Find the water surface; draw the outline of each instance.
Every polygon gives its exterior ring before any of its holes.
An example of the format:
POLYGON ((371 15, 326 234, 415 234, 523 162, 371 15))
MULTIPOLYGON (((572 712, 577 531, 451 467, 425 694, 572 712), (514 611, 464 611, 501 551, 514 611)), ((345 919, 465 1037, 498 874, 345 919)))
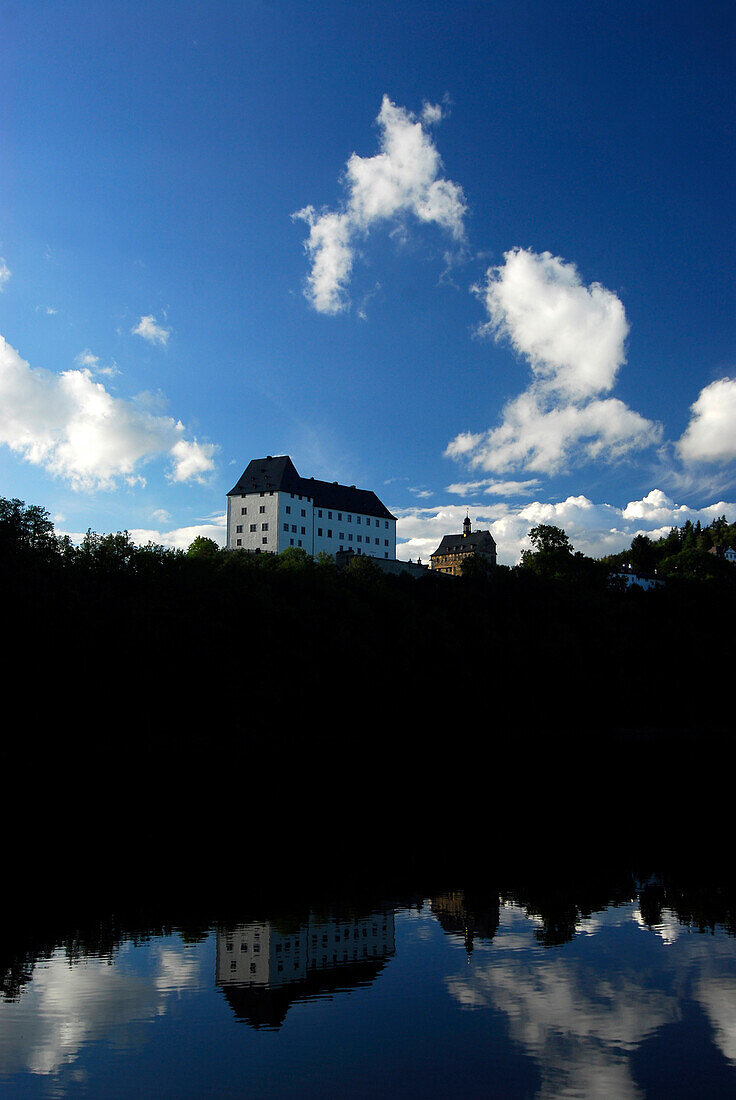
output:
POLYGON ((406 890, 300 893, 289 904, 286 886, 270 904, 263 894, 193 915, 172 905, 169 922, 107 911, 85 925, 58 918, 6 930, 0 951, 0 1090, 5 1097, 400 1096, 608 1097, 736 1095, 736 928, 733 891, 724 883, 651 871, 559 880, 549 873, 512 882, 494 874, 424 890, 407 875, 406 890))

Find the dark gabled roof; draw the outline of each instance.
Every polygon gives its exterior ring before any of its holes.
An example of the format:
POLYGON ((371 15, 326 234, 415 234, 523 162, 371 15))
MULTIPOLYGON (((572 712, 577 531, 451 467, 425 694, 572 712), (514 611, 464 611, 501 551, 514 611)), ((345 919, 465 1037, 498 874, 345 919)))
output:
POLYGON ((388 519, 396 519, 372 490, 359 489, 338 484, 309 479, 302 481, 306 491, 314 500, 316 506, 330 509, 334 509, 351 513, 358 513, 388 519))
POLYGON ((268 491, 279 491, 300 494, 314 501, 314 506, 394 520, 395 518, 380 500, 373 491, 318 480, 313 478, 307 479, 300 477, 289 456, 268 457, 252 460, 228 496, 268 491))
POLYGON ((281 491, 305 493, 301 486, 302 481, 288 455, 275 457, 267 456, 266 458, 251 460, 238 482, 228 495, 240 495, 264 491, 281 491))
POLYGON ((464 553, 470 550, 489 551, 495 551, 496 545, 490 531, 473 531, 467 535, 459 534, 444 535, 437 549, 431 556, 445 555, 457 553, 464 553))

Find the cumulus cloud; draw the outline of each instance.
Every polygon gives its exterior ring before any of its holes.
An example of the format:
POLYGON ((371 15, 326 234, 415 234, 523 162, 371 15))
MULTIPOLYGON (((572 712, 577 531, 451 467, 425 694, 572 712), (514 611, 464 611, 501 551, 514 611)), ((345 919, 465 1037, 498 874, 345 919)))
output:
POLYGON ((153 414, 138 403, 113 396, 103 384, 93 378, 89 367, 69 370, 57 374, 31 366, 0 336, 0 442, 29 462, 68 482, 72 488, 80 490, 111 489, 122 481, 132 484, 140 480, 139 467, 153 458, 168 455, 171 465, 169 476, 175 481, 200 480, 214 468, 214 446, 187 440, 183 424, 169 417, 153 414))
POLYGON ((714 382, 702 389, 697 399, 691 407, 691 418, 687 429, 676 446, 684 462, 724 462, 736 459, 736 379, 725 377, 714 382))
MULTIPOLYGON (((565 500, 554 502, 533 501, 525 503, 498 502, 489 504, 473 503, 469 507, 473 528, 489 529, 497 544, 499 563, 511 565, 518 561, 522 549, 528 546, 528 530, 541 523, 563 527, 576 549, 590 556, 599 557, 627 549, 636 534, 646 534, 655 539, 665 535, 674 526, 682 526, 688 519, 706 524, 724 514, 729 522, 736 522, 736 503, 721 501, 699 508, 677 503, 659 489, 655 489, 639 500, 629 502, 623 508, 604 503, 597 504, 584 495, 568 496, 565 500)), ((467 508, 465 504, 451 504, 438 507, 418 507, 397 511, 397 557, 403 560, 427 560, 437 547, 443 535, 461 531, 467 508)))
POLYGON ((624 358, 628 326, 623 305, 615 294, 595 282, 586 287, 574 265, 550 254, 517 248, 505 253, 503 264, 488 269, 484 283, 473 288, 485 305, 489 318, 479 331, 506 340, 529 364, 533 378, 527 389, 504 406, 500 425, 481 433, 461 432, 448 445, 444 455, 493 473, 519 469, 552 474, 581 461, 616 460, 661 441, 661 427, 630 409, 619 399, 605 396, 613 387, 624 358))
POLYGON ((501 425, 479 436, 460 435, 448 445, 445 452, 446 457, 466 459, 472 467, 500 473, 520 469, 552 475, 580 460, 614 460, 659 442, 662 430, 615 398, 593 400, 581 405, 564 402, 558 403, 544 389, 532 387, 505 406, 501 425))
MULTIPOLYGON (((137 546, 144 546, 149 543, 174 549, 186 550, 197 537, 204 537, 212 539, 221 547, 226 546, 226 516, 223 512, 222 516, 213 517, 211 521, 168 530, 156 529, 131 529, 129 533, 132 540, 137 546)), ((72 535, 73 541, 77 541, 84 536, 72 535)), ((156 513, 153 518, 158 518, 156 513)))
POLYGON ((168 342, 172 330, 170 330, 157 323, 156 318, 152 315, 147 315, 141 317, 137 325, 131 327, 131 332, 140 336, 150 343, 165 346, 168 342))
POLYGON ((458 241, 463 238, 466 207, 462 188, 442 176, 442 160, 426 127, 440 121, 443 113, 440 106, 425 104, 420 118, 384 97, 377 120, 380 131, 380 152, 372 157, 350 156, 343 176, 348 198, 343 209, 337 212, 327 210, 318 212, 310 204, 292 216, 305 221, 311 230, 305 246, 312 265, 305 289, 306 297, 318 312, 335 314, 348 307, 347 287, 352 272, 356 242, 376 224, 412 216, 421 222, 436 224, 458 241))
POLYGON ((625 362, 624 344, 629 330, 622 303, 614 293, 595 282, 585 287, 575 265, 550 254, 515 248, 505 254, 504 263, 487 271, 485 283, 474 289, 484 302, 490 319, 482 328, 508 340, 517 352, 527 358, 535 376, 575 400, 611 390, 619 367, 625 362))
MULTIPOLYGON (((171 480, 178 482, 193 480, 202 481, 204 476, 214 468, 214 454, 216 449, 213 444, 199 443, 196 439, 189 441, 181 437, 170 449, 172 464, 169 476, 171 480)), ((180 422, 176 425, 178 430, 183 431, 183 426, 180 422)))

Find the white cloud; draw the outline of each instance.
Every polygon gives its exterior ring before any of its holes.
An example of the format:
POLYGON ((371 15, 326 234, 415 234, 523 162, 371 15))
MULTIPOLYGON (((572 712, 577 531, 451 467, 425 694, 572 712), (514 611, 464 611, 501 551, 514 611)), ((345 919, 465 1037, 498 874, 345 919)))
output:
MULTIPOLYGON (((214 467, 214 455, 216 451, 215 445, 199 443, 196 439, 190 442, 181 437, 169 451, 173 461, 169 479, 178 482, 196 480, 201 482, 214 467)), ((177 428, 183 432, 183 426, 179 421, 177 428)))
POLYGON ((305 247, 312 262, 305 293, 314 308, 323 313, 335 314, 348 307, 347 287, 352 271, 356 238, 368 233, 374 225, 411 215, 422 222, 436 224, 458 241, 463 238, 466 207, 462 188, 441 175, 441 158, 425 126, 439 122, 443 109, 426 103, 421 118, 394 104, 384 95, 377 120, 381 133, 379 154, 365 158, 353 152, 347 163, 344 180, 348 196, 344 209, 339 212, 318 212, 310 204, 292 216, 309 224, 310 232, 305 247))
POLYGON ((113 377, 121 372, 114 361, 105 366, 101 366, 99 357, 89 349, 85 349, 75 357, 75 363, 79 366, 97 374, 108 377, 113 377))
POLYGON ((111 489, 122 481, 132 484, 141 480, 138 467, 157 456, 169 454, 172 461, 171 477, 175 480, 202 479, 205 473, 214 468, 212 445, 186 441, 182 424, 169 417, 152 414, 136 402, 114 397, 84 367, 55 374, 45 370, 33 368, 0 336, 0 441, 25 460, 68 482, 72 488, 80 490, 111 489))
MULTIPOLYGON (((132 529, 128 532, 135 545, 144 546, 149 543, 174 549, 181 549, 186 550, 198 536, 209 538, 216 542, 220 547, 224 547, 226 543, 226 518, 224 514, 211 522, 196 524, 169 530, 151 529, 132 529)), ((73 541, 82 541, 79 535, 71 535, 73 541)))
POLYGON ((538 488, 540 483, 538 478, 523 481, 515 480, 498 481, 491 478, 488 478, 469 482, 454 483, 446 487, 447 492, 464 497, 474 495, 479 492, 489 496, 506 497, 520 495, 529 495, 538 488))
POLYGON ((736 380, 725 377, 704 387, 692 406, 690 423, 676 446, 684 462, 727 462, 736 458, 736 380))
POLYGON ((551 394, 540 387, 532 386, 505 406, 501 425, 478 435, 462 434, 448 444, 445 456, 467 461, 471 467, 499 473, 520 469, 547 474, 558 472, 581 460, 616 460, 661 441, 660 427, 640 415, 615 398, 592 400, 581 405, 556 401, 551 394))
POLYGON ((615 294, 595 282, 586 288, 574 264, 549 254, 516 248, 504 254, 504 263, 487 271, 485 285, 475 288, 490 315, 485 330, 508 339, 516 351, 528 359, 534 375, 575 400, 612 389, 618 369, 626 361, 624 348, 628 327, 623 305, 615 294))
POLYGON ((90 349, 85 349, 77 355, 74 361, 78 366, 92 370, 96 368, 99 362, 99 357, 93 353, 90 349))
POLYGON ((11 274, 10 270, 4 258, 0 257, 0 291, 2 291, 11 274))
POLYGON ((444 454, 493 473, 519 469, 552 474, 581 461, 616 460, 661 441, 661 427, 630 409, 617 398, 600 396, 610 392, 625 358, 625 344, 628 328, 623 305, 615 294, 596 283, 585 287, 575 266, 549 254, 516 248, 504 254, 504 264, 488 269, 484 285, 473 288, 484 303, 490 319, 479 330, 507 340, 529 363, 533 379, 527 389, 504 406, 500 425, 482 433, 461 432, 448 445, 444 454))
POLYGON ((318 217, 312 206, 308 206, 293 216, 304 220, 310 227, 310 235, 304 247, 312 260, 312 270, 307 279, 306 295, 316 310, 328 314, 335 314, 345 309, 348 303, 346 287, 352 271, 353 253, 351 242, 353 228, 347 214, 325 213, 318 217))
MULTIPOLYGON (((557 502, 534 501, 522 504, 504 502, 470 505, 470 516, 473 528, 489 529, 497 544, 499 563, 511 565, 518 561, 522 549, 528 545, 528 530, 541 523, 563 527, 576 550, 597 558, 626 549, 636 534, 647 534, 654 539, 664 536, 674 526, 681 526, 688 520, 707 524, 722 514, 731 522, 736 522, 736 504, 722 501, 700 508, 676 503, 659 489, 655 489, 640 500, 627 503, 623 508, 604 503, 598 505, 584 495, 572 496, 557 502)), ((437 507, 417 507, 398 512, 397 533, 397 557, 403 560, 422 558, 425 562, 437 547, 443 535, 461 531, 467 505, 451 504, 437 507)))
POLYGON ((131 328, 131 333, 136 334, 153 344, 166 345, 171 334, 171 330, 159 325, 153 315, 147 315, 141 317, 137 325, 131 328))
POLYGON ((427 125, 433 125, 439 123, 445 115, 445 113, 440 105, 425 102, 422 111, 422 120, 427 125))

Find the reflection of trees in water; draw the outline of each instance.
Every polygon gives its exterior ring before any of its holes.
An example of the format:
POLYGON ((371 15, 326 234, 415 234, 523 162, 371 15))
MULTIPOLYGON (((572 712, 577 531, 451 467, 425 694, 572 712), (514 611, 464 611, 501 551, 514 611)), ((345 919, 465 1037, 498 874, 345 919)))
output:
MULTIPOLYGON (((460 891, 418 889, 386 900, 388 908, 414 905, 420 897, 432 896, 431 908, 446 931, 466 937, 469 943, 492 940, 498 925, 499 900, 515 904, 536 920, 538 941, 547 947, 570 941, 580 924, 611 906, 638 899, 640 918, 648 927, 659 927, 666 913, 693 930, 706 931, 721 929, 736 936, 736 886, 727 866, 690 866, 678 871, 673 861, 663 874, 610 868, 552 872, 533 870, 518 875, 505 871, 494 875, 494 885, 478 884, 466 873, 466 888, 460 891)), ((177 931, 184 943, 200 943, 218 921, 219 911, 229 909, 237 920, 243 910, 242 903, 217 901, 209 911, 201 905, 194 909, 175 901, 161 901, 155 911, 101 910, 83 896, 77 908, 69 906, 56 913, 47 900, 33 911, 7 908, 0 917, 0 998, 14 1001, 33 977, 35 966, 61 949, 71 964, 89 957, 113 958, 123 943, 137 943, 177 931)), ((310 905, 307 898, 296 907, 273 915, 260 908, 284 934, 306 921, 310 905)), ((375 900, 362 891, 353 902, 343 894, 343 912, 354 919, 376 907, 375 900)), ((326 920, 331 910, 327 901, 317 902, 326 920)))

